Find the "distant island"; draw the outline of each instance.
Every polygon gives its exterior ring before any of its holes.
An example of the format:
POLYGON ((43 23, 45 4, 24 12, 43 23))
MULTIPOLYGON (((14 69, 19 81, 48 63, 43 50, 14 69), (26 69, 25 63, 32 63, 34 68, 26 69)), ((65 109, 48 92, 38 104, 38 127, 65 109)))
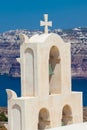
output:
MULTIPOLYGON (((40 31, 36 31, 22 30, 11 30, 6 32, 0 33, 0 75, 7 75, 13 77, 20 77, 20 65, 16 60, 16 58, 20 57, 19 48, 20 48, 19 39, 19 34, 22 33, 28 35, 30 38, 33 35, 37 34, 41 34, 44 32, 40 31)), ((63 38, 65 42, 69 42, 71 45, 71 59, 72 77, 74 77, 87 78, 87 27, 83 28, 79 27, 80 28, 68 29, 63 30, 61 29, 55 29, 50 31, 50 32, 58 34, 63 38)))

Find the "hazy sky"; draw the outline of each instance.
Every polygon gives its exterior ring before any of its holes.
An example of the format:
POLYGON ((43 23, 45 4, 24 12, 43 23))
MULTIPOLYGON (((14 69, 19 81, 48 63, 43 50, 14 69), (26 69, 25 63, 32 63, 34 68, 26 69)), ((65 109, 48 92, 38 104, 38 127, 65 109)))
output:
POLYGON ((53 21, 53 25, 52 29, 57 28, 68 28, 79 27, 79 26, 83 27, 87 26, 87 0, 0 0, 0 32, 7 31, 7 30, 20 29, 38 30, 42 28, 39 25, 40 20, 43 20, 43 14, 48 13, 49 15, 49 20, 51 20, 53 21))

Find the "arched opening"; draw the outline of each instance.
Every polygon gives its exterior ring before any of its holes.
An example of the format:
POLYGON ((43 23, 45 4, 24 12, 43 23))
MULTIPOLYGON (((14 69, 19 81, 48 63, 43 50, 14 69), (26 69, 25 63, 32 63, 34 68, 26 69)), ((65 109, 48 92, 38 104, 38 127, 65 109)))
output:
POLYGON ((34 96, 35 95, 34 91, 35 93, 34 88, 34 54, 32 49, 28 48, 25 52, 25 70, 27 70, 26 74, 25 72, 25 76, 26 90, 26 96, 34 96))
POLYGON ((59 51, 57 47, 55 46, 53 46, 50 51, 49 58, 49 94, 56 94, 61 93, 61 71, 60 58, 59 51))
POLYGON ((74 123, 73 122, 72 112, 70 106, 66 105, 63 107, 62 114, 62 125, 66 125, 74 123))
POLYGON ((38 130, 42 130, 50 128, 50 120, 49 111, 47 109, 43 108, 44 109, 41 109, 39 113, 39 117, 38 130))
POLYGON ((12 108, 12 113, 13 117, 12 115, 13 121, 13 130, 18 130, 16 129, 21 130, 22 130, 22 120, 21 109, 19 105, 15 104, 12 108))

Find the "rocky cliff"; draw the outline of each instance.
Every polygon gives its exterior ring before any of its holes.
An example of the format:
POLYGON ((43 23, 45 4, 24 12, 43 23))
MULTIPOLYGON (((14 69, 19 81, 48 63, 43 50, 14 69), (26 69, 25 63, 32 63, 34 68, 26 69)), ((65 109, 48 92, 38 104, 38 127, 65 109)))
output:
MULTIPOLYGON (((12 31, 5 32, 0 34, 0 73, 1 75, 6 74, 10 75, 8 76, 19 77, 20 75, 20 65, 16 60, 17 57, 20 57, 19 50, 20 46, 18 42, 19 38, 19 34, 22 33, 23 33, 29 36, 30 38, 33 34, 34 35, 38 33, 40 34, 42 33, 41 31, 37 31, 21 30, 10 30, 12 31)), ((87 77, 87 28, 75 28, 73 29, 69 29, 65 30, 57 29, 51 31, 51 32, 59 34, 64 40, 66 42, 70 42, 71 46, 71 56, 72 64, 71 62, 72 72, 72 76, 75 77, 87 77)))

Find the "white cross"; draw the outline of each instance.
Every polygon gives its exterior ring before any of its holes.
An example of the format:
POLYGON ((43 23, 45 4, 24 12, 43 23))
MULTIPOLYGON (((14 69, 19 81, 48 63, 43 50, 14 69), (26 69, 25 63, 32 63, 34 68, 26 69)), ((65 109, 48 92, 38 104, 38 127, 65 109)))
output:
POLYGON ((52 21, 48 22, 48 14, 44 14, 44 20, 46 21, 40 21, 40 26, 45 26, 44 32, 47 34, 48 32, 48 26, 52 26, 52 21))

